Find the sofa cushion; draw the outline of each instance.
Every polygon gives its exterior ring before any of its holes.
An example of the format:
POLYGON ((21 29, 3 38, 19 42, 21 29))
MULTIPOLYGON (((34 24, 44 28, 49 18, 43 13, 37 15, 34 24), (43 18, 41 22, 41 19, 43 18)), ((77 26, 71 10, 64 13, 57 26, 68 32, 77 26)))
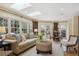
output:
POLYGON ((2 39, 5 39, 6 34, 2 34, 1 37, 2 35, 2 39))
POLYGON ((34 33, 31 32, 30 35, 30 39, 33 39, 34 37, 34 33))
POLYGON ((13 36, 16 40, 18 44, 19 43, 22 41, 22 38, 20 34, 10 33, 9 35, 12 40, 13 36))
POLYGON ((16 36, 17 43, 18 43, 22 42, 22 38, 20 34, 16 34, 15 36, 16 36))
POLYGON ((11 35, 7 34, 6 34, 5 38, 8 39, 12 38, 11 37, 11 35))
POLYGON ((35 39, 29 39, 31 40, 27 40, 18 44, 19 47, 21 48, 26 47, 31 44, 32 44, 37 40, 35 39))
POLYGON ((4 41, 7 41, 11 43, 13 43, 17 41, 15 40, 11 40, 7 39, 4 41))
POLYGON ((26 41, 26 39, 25 35, 21 35, 22 39, 22 41, 26 41))
POLYGON ((28 39, 30 39, 30 35, 29 34, 25 34, 25 38, 28 39))
POLYGON ((7 34, 5 35, 5 39, 15 40, 17 38, 12 36, 13 35, 7 34))
POLYGON ((19 48, 23 48, 28 46, 30 43, 31 42, 27 40, 27 41, 22 42, 18 44, 19 48))

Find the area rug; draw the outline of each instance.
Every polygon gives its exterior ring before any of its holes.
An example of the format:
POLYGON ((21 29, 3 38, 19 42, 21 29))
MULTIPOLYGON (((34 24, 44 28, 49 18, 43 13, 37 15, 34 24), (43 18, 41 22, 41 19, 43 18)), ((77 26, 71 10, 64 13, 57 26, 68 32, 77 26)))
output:
POLYGON ((70 51, 66 52, 63 54, 66 56, 78 56, 78 54, 73 50, 70 51))

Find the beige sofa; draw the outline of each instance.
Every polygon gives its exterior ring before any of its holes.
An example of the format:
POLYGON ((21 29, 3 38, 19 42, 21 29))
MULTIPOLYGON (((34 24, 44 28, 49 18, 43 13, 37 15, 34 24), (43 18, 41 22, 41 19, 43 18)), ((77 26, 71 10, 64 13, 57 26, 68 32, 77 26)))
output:
POLYGON ((7 41, 11 42, 11 48, 14 54, 18 55, 19 54, 31 47, 35 45, 36 43, 36 38, 32 39, 24 39, 23 37, 21 42, 17 42, 16 37, 15 37, 11 35, 5 35, 5 41, 7 41))

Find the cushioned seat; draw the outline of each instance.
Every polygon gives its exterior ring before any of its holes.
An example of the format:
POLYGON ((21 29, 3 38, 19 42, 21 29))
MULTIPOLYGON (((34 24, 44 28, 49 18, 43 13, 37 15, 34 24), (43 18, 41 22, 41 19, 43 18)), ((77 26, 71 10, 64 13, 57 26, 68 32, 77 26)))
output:
POLYGON ((29 40, 31 39, 24 41, 18 44, 19 47, 21 48, 26 47, 31 44, 32 44, 33 40, 35 43, 34 39, 32 40, 33 39, 29 40))
POLYGON ((47 52, 52 53, 52 42, 50 41, 40 41, 42 42, 38 41, 36 43, 36 47, 37 53, 42 52, 47 52))

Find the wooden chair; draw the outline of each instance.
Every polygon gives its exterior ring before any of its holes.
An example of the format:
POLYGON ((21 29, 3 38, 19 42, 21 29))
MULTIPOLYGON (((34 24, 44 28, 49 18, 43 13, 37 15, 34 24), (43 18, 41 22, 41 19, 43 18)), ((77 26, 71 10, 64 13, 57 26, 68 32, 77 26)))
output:
POLYGON ((68 53, 68 50, 70 47, 74 47, 75 52, 77 53, 77 51, 75 47, 76 45, 78 47, 77 43, 78 45, 78 36, 72 35, 71 36, 70 34, 69 39, 68 41, 62 41, 61 44, 66 46, 67 48, 66 52, 67 51, 68 53))

